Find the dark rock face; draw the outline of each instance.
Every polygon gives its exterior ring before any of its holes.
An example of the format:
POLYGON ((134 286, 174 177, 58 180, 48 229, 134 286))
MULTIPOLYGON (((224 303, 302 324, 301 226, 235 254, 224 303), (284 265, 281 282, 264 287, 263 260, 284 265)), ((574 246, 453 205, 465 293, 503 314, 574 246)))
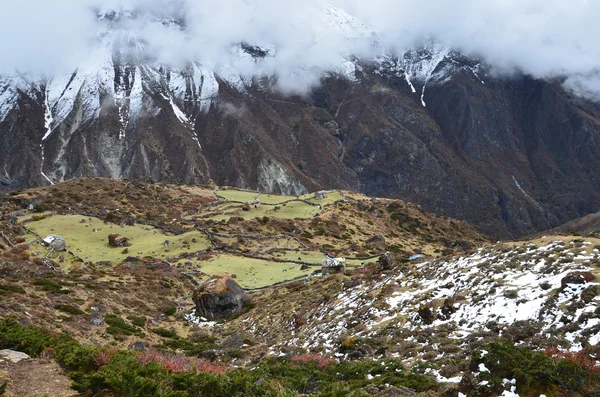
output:
POLYGON ((228 276, 213 276, 199 287, 194 293, 192 298, 196 306, 198 315, 209 319, 216 318, 223 318, 240 311, 244 305, 250 302, 250 298, 246 293, 233 279, 228 276))
MULTIPOLYGON (((557 82, 537 80, 523 75, 506 79, 485 78, 485 84, 466 67, 426 85, 423 107, 420 96, 423 83, 414 82, 417 93, 412 93, 402 74, 382 73, 366 65, 355 83, 332 75, 307 97, 285 96, 256 83, 242 92, 219 79, 218 98, 201 110, 192 77, 188 77, 186 99, 165 100, 169 87, 143 73, 131 74, 134 68, 115 63, 115 76, 128 76, 127 84, 115 83, 115 90, 125 87, 128 96, 137 78, 143 80, 143 105, 138 115, 123 127, 119 115, 119 107, 107 98, 100 98, 104 105, 97 115, 86 121, 79 116, 86 110, 84 98, 80 98, 43 143, 43 162, 40 142, 45 133, 44 116, 45 86, 19 91, 14 107, 0 121, 0 169, 6 170, 0 182, 0 190, 48 184, 41 170, 54 181, 83 176, 105 176, 119 178, 147 178, 166 183, 216 183, 287 194, 296 194, 327 188, 347 189, 419 203, 425 210, 469 222, 491 236, 504 238, 521 236, 553 227, 600 210, 600 105, 571 95, 557 82), (188 118, 184 121, 174 105, 188 118)), ((449 67, 441 62, 433 73, 441 73, 449 67)))

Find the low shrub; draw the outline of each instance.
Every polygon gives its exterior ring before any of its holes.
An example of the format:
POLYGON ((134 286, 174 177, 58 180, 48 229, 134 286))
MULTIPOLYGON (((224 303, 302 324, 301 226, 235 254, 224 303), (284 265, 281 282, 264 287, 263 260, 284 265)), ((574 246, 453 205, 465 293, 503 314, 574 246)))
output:
POLYGON ((54 306, 54 308, 62 312, 72 315, 80 315, 85 314, 84 312, 76 307, 66 304, 58 304, 54 306))
POLYGON ((554 357, 545 352, 537 351, 521 346, 515 346, 512 342, 501 340, 492 343, 485 347, 487 354, 477 354, 471 365, 472 371, 479 371, 479 364, 485 365, 489 372, 480 371, 480 379, 489 382, 479 388, 478 393, 485 395, 496 393, 500 394, 505 390, 504 379, 516 379, 516 393, 522 395, 537 395, 544 394, 550 397, 562 395, 577 396, 595 396, 600 395, 600 372, 594 362, 594 366, 585 365, 570 354, 558 354, 554 357))
MULTIPOLYGON (((37 355, 44 351, 53 354, 57 362, 68 371, 73 381, 73 388, 83 395, 100 395, 159 397, 181 397, 204 396, 218 397, 243 396, 249 397, 307 395, 334 396, 347 396, 369 384, 373 384, 382 387, 386 385, 403 386, 419 391, 437 390, 438 386, 434 379, 405 369, 400 362, 395 360, 377 361, 364 361, 337 363, 316 355, 303 355, 288 359, 264 359, 251 369, 242 368, 230 369, 220 364, 197 358, 163 353, 153 349, 143 352, 125 351, 81 345, 68 337, 45 332, 36 327, 25 327, 13 319, 2 319, 0 323, 0 348, 14 348, 32 355, 37 355)), ((116 316, 107 317, 114 327, 123 325, 124 321, 116 316)))

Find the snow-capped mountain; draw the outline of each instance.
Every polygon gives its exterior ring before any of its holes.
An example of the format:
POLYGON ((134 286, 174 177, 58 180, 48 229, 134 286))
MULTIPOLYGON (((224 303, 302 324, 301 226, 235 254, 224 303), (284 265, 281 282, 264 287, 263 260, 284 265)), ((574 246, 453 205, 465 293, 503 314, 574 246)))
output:
MULTIPOLYGON (((164 182, 189 183, 220 183, 296 195, 323 187, 352 189, 419 202, 427 209, 469 221, 496 236, 520 235, 547 228, 600 209, 600 106, 567 93, 558 82, 548 82, 521 75, 503 79, 486 74, 486 64, 435 41, 418 47, 392 52, 383 48, 377 32, 340 9, 326 3, 307 18, 314 44, 329 36, 360 43, 372 57, 342 51, 344 47, 319 50, 327 69, 305 64, 271 42, 241 42, 232 44, 227 56, 214 63, 194 58, 173 66, 152 55, 152 43, 122 27, 139 16, 135 11, 102 11, 97 14, 104 25, 93 50, 75 70, 42 78, 18 73, 0 76, 0 181, 6 188, 45 185, 80 176, 104 176, 116 178, 149 178, 164 182), (276 64, 286 57, 291 67, 284 73, 277 73, 276 64)), ((153 23, 186 30, 185 20, 157 18, 153 23)))

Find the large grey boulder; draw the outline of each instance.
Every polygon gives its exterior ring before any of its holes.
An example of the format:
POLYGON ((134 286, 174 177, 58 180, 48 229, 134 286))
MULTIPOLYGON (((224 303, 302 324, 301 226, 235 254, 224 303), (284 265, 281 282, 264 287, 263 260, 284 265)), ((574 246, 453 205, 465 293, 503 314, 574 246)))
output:
POLYGON ((13 363, 17 363, 21 361, 30 359, 30 356, 24 353, 12 350, 6 349, 4 350, 0 350, 0 360, 4 360, 9 361, 13 363))
POLYGON ((236 313, 240 312, 245 304, 250 302, 250 298, 246 293, 230 276, 224 275, 217 275, 212 277, 201 285, 194 293, 192 298, 196 306, 198 315, 207 318, 224 318, 236 313))

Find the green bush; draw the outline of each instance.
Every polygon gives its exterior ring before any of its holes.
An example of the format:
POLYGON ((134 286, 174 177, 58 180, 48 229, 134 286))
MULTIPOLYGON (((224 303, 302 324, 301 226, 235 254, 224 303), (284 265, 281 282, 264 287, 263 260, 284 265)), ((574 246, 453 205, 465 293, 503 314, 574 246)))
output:
POLYGON ((4 284, 0 284, 0 296, 13 293, 24 294, 27 292, 22 288, 18 286, 14 285, 4 284))
POLYGON ((13 318, 0 320, 0 347, 3 349, 12 349, 20 351, 33 356, 39 355, 44 350, 52 346, 54 342, 50 336, 38 328, 26 327, 20 324, 13 318))
POLYGON ((54 306, 54 308, 62 312, 72 315, 80 315, 85 314, 83 311, 76 307, 70 305, 64 304, 58 304, 54 306))
POLYGON ((155 328, 150 331, 160 336, 162 336, 168 338, 176 338, 178 337, 176 333, 172 331, 168 330, 164 328, 155 328))
MULTIPOLYGON (((313 362, 301 362, 284 359, 264 359, 251 370, 240 368, 223 373, 204 372, 200 371, 184 372, 173 371, 161 362, 142 363, 137 352, 111 350, 81 345, 68 337, 49 334, 37 328, 23 326, 13 319, 0 320, 0 348, 16 348, 29 354, 35 355, 51 348, 58 363, 70 372, 74 389, 85 395, 95 395, 99 393, 128 397, 199 397, 203 396, 218 397, 243 396, 247 397, 312 395, 337 397, 359 395, 366 384, 406 386, 418 391, 437 390, 437 384, 433 379, 404 369, 399 361, 389 360, 382 362, 370 361, 348 362, 320 367, 313 362), (367 380, 367 375, 376 376, 371 380, 367 380)), ((124 322, 119 316, 107 316, 112 327, 122 327, 124 322)))
POLYGON ((177 310, 176 307, 172 306, 169 306, 163 310, 163 313, 168 316, 171 316, 175 314, 177 310))
POLYGON ((34 285, 41 286, 43 291, 45 291, 56 294, 69 294, 73 291, 67 289, 63 289, 63 285, 59 283, 54 282, 48 279, 39 279, 33 282, 34 285))
POLYGON ((117 336, 120 335, 141 335, 141 330, 138 328, 130 325, 126 323, 124 319, 119 316, 113 314, 109 314, 105 316, 104 322, 109 326, 107 329, 107 333, 117 336))
POLYGON ((141 317, 131 315, 126 318, 131 321, 133 325, 140 327, 144 327, 146 323, 147 320, 146 317, 141 316, 141 317))
POLYGON ((481 372, 480 377, 490 383, 484 387, 487 391, 502 392, 503 388, 503 379, 516 379, 517 394, 526 395, 534 395, 545 394, 549 397, 561 395, 580 396, 600 396, 600 373, 588 370, 572 360, 552 358, 542 352, 519 346, 515 346, 511 341, 497 341, 484 348, 488 353, 484 355, 479 354, 473 361, 475 367, 482 363, 491 372, 481 372))

